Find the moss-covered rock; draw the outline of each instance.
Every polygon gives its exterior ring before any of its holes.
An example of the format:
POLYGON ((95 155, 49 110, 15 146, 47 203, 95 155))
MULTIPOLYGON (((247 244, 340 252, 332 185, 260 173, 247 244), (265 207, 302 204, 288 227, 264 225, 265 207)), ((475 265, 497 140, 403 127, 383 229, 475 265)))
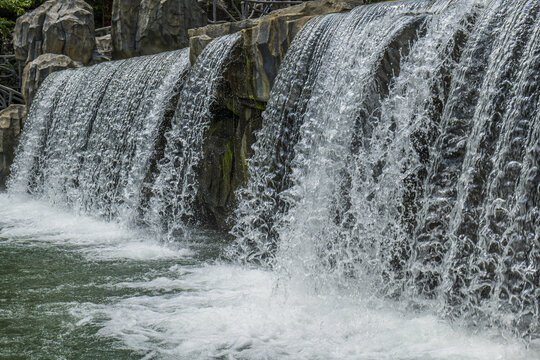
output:
POLYGON ((12 105, 0 112, 0 188, 3 188, 10 172, 10 167, 13 161, 20 134, 27 112, 27 107, 24 105, 12 105))

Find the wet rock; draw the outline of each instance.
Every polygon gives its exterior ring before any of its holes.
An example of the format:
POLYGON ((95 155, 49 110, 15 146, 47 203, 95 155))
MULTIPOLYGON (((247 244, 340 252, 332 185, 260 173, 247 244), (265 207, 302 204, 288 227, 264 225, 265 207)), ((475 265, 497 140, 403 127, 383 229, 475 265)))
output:
POLYGON ((219 228, 228 229, 227 219, 236 204, 235 191, 247 183, 249 174, 247 161, 253 153, 251 146, 255 141, 255 133, 261 126, 263 112, 280 65, 294 37, 305 23, 314 16, 334 12, 348 11, 364 1, 318 0, 276 11, 262 18, 231 23, 214 24, 201 28, 189 30, 190 40, 190 59, 193 64, 204 48, 212 39, 228 34, 242 31, 242 40, 232 52, 226 70, 223 75, 224 81, 216 97, 218 99, 212 111, 214 115, 204 142, 204 158, 200 166, 198 205, 205 217, 219 228))
POLYGON ((115 0, 113 4, 112 25, 112 54, 114 59, 118 59, 151 54, 187 47, 189 43, 187 29, 206 25, 207 21, 206 13, 201 8, 196 0, 115 0))
POLYGON ((39 57, 25 66, 23 73, 22 93, 28 106, 30 106, 35 95, 39 87, 48 75, 55 71, 71 68, 81 67, 82 65, 65 55, 49 54, 44 54, 39 57))
POLYGON ((24 105, 12 105, 0 112, 0 188, 4 188, 5 184, 10 172, 10 167, 13 161, 20 134, 27 112, 27 107, 24 105))
POLYGON ((68 56, 75 61, 87 64, 91 61, 95 44, 93 12, 92 7, 82 0, 49 0, 34 10, 23 15, 17 19, 14 34, 14 48, 17 59, 27 63, 46 53, 63 54, 68 56))

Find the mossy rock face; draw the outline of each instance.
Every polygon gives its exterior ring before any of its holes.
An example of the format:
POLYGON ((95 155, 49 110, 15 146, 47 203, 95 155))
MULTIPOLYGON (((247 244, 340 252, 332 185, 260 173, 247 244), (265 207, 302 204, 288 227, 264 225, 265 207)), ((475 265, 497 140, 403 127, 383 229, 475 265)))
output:
POLYGON ((228 229, 227 219, 235 205, 235 190, 246 183, 248 178, 248 171, 246 160, 252 155, 251 146, 255 140, 254 134, 261 125, 261 111, 250 107, 230 97, 230 88, 226 82, 218 97, 218 101, 212 110, 213 117, 205 138, 204 149, 204 159, 200 165, 199 186, 199 192, 197 197, 198 207, 203 217, 217 228, 228 229))
POLYGON ((15 150, 18 144, 21 130, 24 124, 27 112, 27 107, 24 105, 12 105, 0 112, 0 188, 4 189, 6 180, 9 176, 10 171, 10 167, 13 161, 15 154, 15 150))

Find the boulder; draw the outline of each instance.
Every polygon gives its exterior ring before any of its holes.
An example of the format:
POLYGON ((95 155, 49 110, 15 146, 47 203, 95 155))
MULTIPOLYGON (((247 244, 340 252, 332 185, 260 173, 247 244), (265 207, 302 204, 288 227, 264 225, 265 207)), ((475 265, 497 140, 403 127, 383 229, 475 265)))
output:
POLYGON ((17 59, 26 63, 30 62, 45 53, 62 54, 66 55, 75 61, 87 64, 92 60, 92 56, 95 45, 93 11, 92 7, 82 0, 49 0, 34 10, 21 16, 17 20, 14 32, 14 48, 17 59))
POLYGON ((27 107, 24 105, 12 105, 0 112, 0 188, 4 187, 10 171, 10 167, 13 161, 22 126, 23 126, 27 111, 27 107))
POLYGON ((23 76, 22 93, 28 106, 30 106, 35 95, 39 87, 48 75, 55 71, 71 68, 81 67, 83 65, 74 61, 66 55, 48 54, 44 54, 26 65, 23 72, 23 76))
POLYGON ((153 54, 166 51, 184 48, 189 45, 187 29, 207 25, 207 16, 196 0, 115 0, 113 4, 112 23, 112 54, 114 59, 126 58, 136 56, 153 54))

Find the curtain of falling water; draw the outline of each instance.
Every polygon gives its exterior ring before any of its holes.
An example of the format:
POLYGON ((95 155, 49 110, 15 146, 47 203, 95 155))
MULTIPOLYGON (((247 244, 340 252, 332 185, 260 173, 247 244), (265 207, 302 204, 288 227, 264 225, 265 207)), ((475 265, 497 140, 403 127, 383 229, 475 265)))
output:
MULTIPOLYGON (((263 127, 254 146, 255 154, 250 163, 250 180, 247 188, 239 191, 240 204, 235 214, 235 225, 232 232, 237 240, 231 250, 231 256, 271 264, 278 241, 276 230, 290 206, 295 204, 294 195, 283 190, 290 188, 296 177, 301 177, 301 173, 314 166, 302 153, 312 147, 326 136, 338 138, 343 142, 339 146, 347 148, 348 144, 347 135, 339 132, 349 132, 346 121, 354 121, 353 104, 364 97, 364 82, 368 82, 379 58, 387 45, 401 31, 422 20, 422 16, 413 13, 423 7, 425 3, 418 1, 410 1, 405 3, 391 4, 378 4, 374 6, 360 7, 347 14, 333 14, 313 20, 304 27, 289 50, 276 80, 267 109, 263 115, 263 127), (334 121, 342 115, 344 121, 334 121), (340 129, 331 129, 332 124, 340 129)), ((330 194, 335 182, 327 188, 320 182, 321 187, 330 194)), ((335 149, 335 155, 346 155, 346 151, 335 149)), ((317 206, 313 211, 326 211, 321 207, 317 206)), ((369 91, 377 91, 373 86, 369 91)))
POLYGON ((80 211, 111 218, 134 208, 155 147, 156 133, 162 121, 164 113, 180 79, 189 66, 188 49, 178 51, 101 64, 84 69, 68 70, 52 75, 42 86, 31 108, 14 164, 12 177, 10 181, 10 191, 28 191, 62 206, 68 206, 80 211))
POLYGON ((187 229, 186 225, 194 221, 194 210, 193 205, 197 191, 197 166, 203 155, 203 139, 211 118, 211 106, 214 102, 217 88, 223 71, 234 45, 240 38, 240 34, 236 33, 215 39, 203 50, 190 72, 179 98, 178 105, 172 121, 172 127, 166 135, 166 144, 164 156, 158 167, 158 175, 153 186, 153 193, 146 218, 149 227, 158 227, 157 233, 165 232, 170 239, 185 235, 187 229))
POLYGON ((241 202, 236 213, 235 242, 229 253, 241 261, 256 261, 272 265, 286 276, 316 289, 339 284, 353 292, 406 297, 417 301, 434 299, 440 313, 454 317, 463 315, 509 328, 523 336, 538 336, 539 307, 539 245, 538 186, 539 119, 538 108, 539 34, 539 1, 478 0, 472 1, 403 2, 359 8, 346 15, 330 15, 314 20, 302 30, 283 63, 257 140, 248 188, 239 192, 241 202), (417 36, 408 40, 409 49, 398 41, 412 24, 417 36), (392 58, 391 48, 397 44, 402 52, 392 58), (418 12, 426 14, 424 22, 414 22, 418 12))

